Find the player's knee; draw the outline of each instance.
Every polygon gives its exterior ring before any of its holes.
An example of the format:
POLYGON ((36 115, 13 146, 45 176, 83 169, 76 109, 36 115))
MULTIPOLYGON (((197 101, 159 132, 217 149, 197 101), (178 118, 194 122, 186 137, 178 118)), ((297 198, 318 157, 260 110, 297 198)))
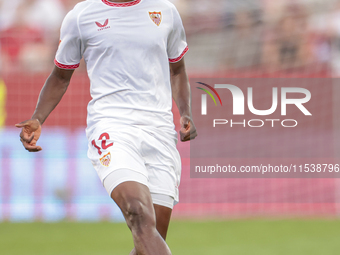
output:
POLYGON ((133 230, 141 230, 141 229, 146 227, 151 228, 155 228, 156 224, 156 221, 153 210, 146 205, 142 202, 137 200, 130 202, 127 205, 125 215, 126 220, 129 227, 133 230))

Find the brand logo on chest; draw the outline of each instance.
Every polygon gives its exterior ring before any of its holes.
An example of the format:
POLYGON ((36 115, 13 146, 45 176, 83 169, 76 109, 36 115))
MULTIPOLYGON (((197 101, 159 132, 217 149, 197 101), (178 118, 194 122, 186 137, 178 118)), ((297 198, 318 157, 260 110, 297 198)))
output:
POLYGON ((103 31, 101 30, 109 29, 110 27, 109 25, 108 27, 109 21, 109 19, 106 19, 104 23, 102 24, 98 22, 96 22, 94 23, 98 26, 96 27, 99 27, 98 31, 103 31))

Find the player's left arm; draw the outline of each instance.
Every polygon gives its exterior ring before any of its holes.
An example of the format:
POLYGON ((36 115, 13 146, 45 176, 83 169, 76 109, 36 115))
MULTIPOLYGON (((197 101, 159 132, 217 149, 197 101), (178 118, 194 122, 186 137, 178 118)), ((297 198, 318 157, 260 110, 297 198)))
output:
POLYGON ((174 63, 170 63, 171 84, 172 90, 172 95, 175 102, 179 110, 180 116, 181 116, 180 121, 181 128, 180 131, 180 137, 181 141, 188 141, 193 139, 197 136, 197 132, 194 123, 192 119, 191 108, 191 95, 189 82, 188 77, 186 72, 184 58, 183 58, 178 62, 174 63))

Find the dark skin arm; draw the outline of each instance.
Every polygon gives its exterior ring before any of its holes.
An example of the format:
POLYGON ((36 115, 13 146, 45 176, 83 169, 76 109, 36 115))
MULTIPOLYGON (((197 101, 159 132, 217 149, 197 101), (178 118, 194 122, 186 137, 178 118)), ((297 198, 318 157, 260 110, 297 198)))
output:
POLYGON ((69 70, 61 69, 55 66, 52 72, 46 81, 40 93, 37 105, 33 115, 31 119, 21 122, 15 126, 19 128, 23 128, 20 134, 20 139, 24 146, 26 150, 32 152, 36 152, 42 150, 41 147, 36 145, 41 133, 41 126, 52 111, 58 104, 66 91, 71 79, 74 70, 69 70))
POLYGON ((181 116, 180 121, 181 128, 180 131, 180 137, 181 141, 188 141, 194 139, 197 135, 196 129, 194 123, 192 119, 191 108, 191 95, 189 82, 185 67, 184 58, 178 62, 174 63, 170 63, 171 84, 172 90, 172 95, 175 102, 179 110, 180 116, 181 116))

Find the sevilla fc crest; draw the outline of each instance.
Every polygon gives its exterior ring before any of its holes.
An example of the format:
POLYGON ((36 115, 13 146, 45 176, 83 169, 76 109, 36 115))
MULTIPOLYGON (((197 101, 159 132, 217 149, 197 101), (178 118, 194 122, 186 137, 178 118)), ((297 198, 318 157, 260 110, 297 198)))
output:
POLYGON ((149 15, 152 21, 158 26, 159 26, 162 20, 162 16, 161 12, 149 12, 149 15))
POLYGON ((103 166, 108 167, 110 165, 111 159, 111 154, 110 152, 106 154, 101 158, 100 157, 100 162, 103 166))

